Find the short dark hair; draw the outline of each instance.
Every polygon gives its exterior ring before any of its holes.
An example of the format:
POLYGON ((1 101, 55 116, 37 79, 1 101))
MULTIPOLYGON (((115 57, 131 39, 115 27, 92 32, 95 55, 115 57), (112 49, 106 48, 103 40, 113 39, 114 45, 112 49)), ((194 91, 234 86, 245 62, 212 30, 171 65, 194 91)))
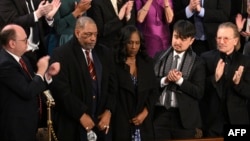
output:
POLYGON ((0 41, 1 45, 5 45, 4 46, 8 44, 9 40, 17 38, 16 37, 16 30, 15 32, 14 28, 9 28, 7 29, 3 29, 0 33, 0 41))
POLYGON ((174 24, 173 31, 175 31, 177 33, 180 38, 184 39, 189 37, 193 37, 191 38, 195 37, 196 31, 195 26, 190 22, 186 20, 179 20, 174 24))

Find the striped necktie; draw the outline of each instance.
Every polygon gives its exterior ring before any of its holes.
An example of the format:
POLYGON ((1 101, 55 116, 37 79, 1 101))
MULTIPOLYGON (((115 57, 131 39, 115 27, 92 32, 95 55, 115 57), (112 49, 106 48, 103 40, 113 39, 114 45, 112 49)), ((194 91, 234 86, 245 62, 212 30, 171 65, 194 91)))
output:
POLYGON ((19 62, 21 65, 21 66, 27 75, 32 79, 32 77, 29 71, 28 70, 27 66, 23 59, 21 57, 19 61, 19 62))
MULTIPOLYGON (((21 66, 27 75, 32 79, 33 79, 33 78, 28 69, 26 64, 22 58, 21 59, 20 57, 19 62, 21 65, 21 66)), ((42 100, 40 94, 38 97, 39 111, 40 120, 42 117, 42 100)))
POLYGON ((85 52, 88 65, 88 69, 91 77, 93 80, 96 80, 96 73, 94 68, 94 64, 90 57, 90 56, 89 52, 90 54, 89 50, 86 50, 85 52))

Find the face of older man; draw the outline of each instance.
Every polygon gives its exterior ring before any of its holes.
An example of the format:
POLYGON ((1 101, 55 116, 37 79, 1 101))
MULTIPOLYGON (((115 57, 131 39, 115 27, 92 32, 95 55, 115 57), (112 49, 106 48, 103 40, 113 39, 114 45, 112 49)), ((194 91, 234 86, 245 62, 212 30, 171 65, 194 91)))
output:
POLYGON ((23 28, 19 26, 13 26, 15 31, 16 31, 16 35, 15 39, 12 39, 10 43, 11 48, 11 52, 15 54, 16 55, 21 57, 27 50, 28 43, 27 40, 27 36, 23 28))
POLYGON ((236 44, 237 46, 238 38, 234 37, 234 32, 232 28, 228 27, 222 27, 218 29, 217 34, 216 40, 217 42, 217 47, 219 51, 229 55, 230 54, 234 51, 236 44))
POLYGON ((84 49, 89 50, 89 49, 93 49, 96 44, 97 38, 97 29, 96 24, 88 22, 87 22, 84 27, 85 28, 80 28, 76 29, 76 36, 78 39, 78 40, 84 49))

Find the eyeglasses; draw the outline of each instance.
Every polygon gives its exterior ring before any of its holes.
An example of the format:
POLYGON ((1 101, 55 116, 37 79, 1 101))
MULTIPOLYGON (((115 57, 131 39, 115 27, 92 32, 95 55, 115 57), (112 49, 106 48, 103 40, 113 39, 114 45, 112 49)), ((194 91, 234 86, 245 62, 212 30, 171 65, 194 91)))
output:
POLYGON ((216 41, 224 40, 222 41, 225 43, 226 43, 235 38, 233 37, 234 38, 222 37, 216 37, 216 41))
POLYGON ((28 40, 26 37, 25 39, 21 40, 14 39, 16 40, 14 41, 21 41, 25 43, 26 45, 28 40))
POLYGON ((97 37, 98 33, 94 32, 85 32, 83 33, 84 37, 87 37, 88 38, 92 36, 97 37))

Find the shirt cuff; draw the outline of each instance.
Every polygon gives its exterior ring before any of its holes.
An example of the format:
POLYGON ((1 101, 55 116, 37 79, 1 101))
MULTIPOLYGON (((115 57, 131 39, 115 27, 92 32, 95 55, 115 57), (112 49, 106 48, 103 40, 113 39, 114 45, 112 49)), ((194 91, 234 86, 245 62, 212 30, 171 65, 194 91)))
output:
POLYGON ((42 75, 38 74, 35 75, 39 76, 44 82, 44 77, 42 75))
POLYGON ((189 18, 192 16, 193 16, 194 13, 191 11, 190 10, 188 6, 185 8, 186 17, 189 18))
POLYGON ((35 21, 36 22, 38 22, 38 18, 35 13, 35 10, 33 13, 35 21))
POLYGON ((160 84, 161 88, 166 86, 167 85, 169 84, 167 83, 165 83, 166 77, 163 77, 160 82, 160 84))
POLYGON ((52 27, 54 22, 54 18, 50 20, 49 21, 46 17, 47 24, 51 27, 52 27))
POLYGON ((205 11, 204 7, 203 9, 202 7, 201 10, 198 15, 200 17, 204 17, 205 11))
POLYGON ((49 79, 46 77, 46 73, 45 75, 45 79, 47 83, 48 84, 52 83, 52 76, 51 79, 49 79))
POLYGON ((182 76, 178 81, 175 82, 176 84, 180 86, 180 84, 181 86, 184 80, 182 76))
POLYGON ((131 17, 131 14, 127 15, 126 16, 126 21, 129 21, 131 17))

